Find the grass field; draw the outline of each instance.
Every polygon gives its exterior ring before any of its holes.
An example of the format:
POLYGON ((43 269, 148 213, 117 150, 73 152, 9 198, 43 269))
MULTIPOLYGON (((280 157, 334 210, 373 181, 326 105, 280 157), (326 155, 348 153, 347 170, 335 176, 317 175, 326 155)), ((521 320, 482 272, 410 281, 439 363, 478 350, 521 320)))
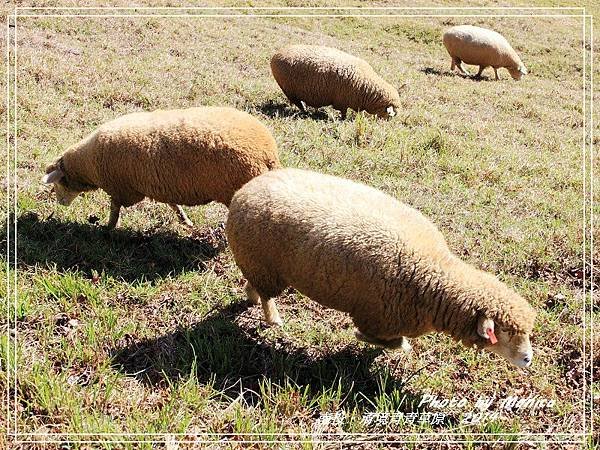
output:
MULTIPOLYGON (((514 441, 519 433, 581 432, 583 417, 583 288, 591 273, 583 271, 582 191, 582 49, 581 18, 191 18, 42 18, 18 19, 17 202, 18 246, 17 303, 0 305, 0 317, 16 315, 16 355, 2 351, 0 363, 17 368, 19 383, 7 385, 6 372, 0 374, 1 398, 11 398, 11 427, 25 433, 85 433, 173 433, 169 449, 179 440, 228 439, 223 448, 242 448, 243 433, 262 433, 265 441, 298 440, 293 434, 380 432, 461 433, 466 441, 478 440, 472 433, 511 433, 514 441), (107 120, 131 111, 227 104, 252 113, 268 126, 277 140, 283 164, 342 176, 370 184, 421 210, 442 230, 452 249, 466 261, 494 273, 529 300, 539 313, 533 338, 534 362, 529 369, 516 369, 494 356, 465 348, 444 335, 428 335, 413 341, 413 353, 387 352, 356 342, 349 317, 322 307, 290 289, 278 302, 285 326, 273 329, 264 323, 260 308, 247 305, 242 288, 244 281, 228 249, 223 231, 227 210, 218 204, 186 209, 196 229, 181 227, 167 205, 146 201, 124 211, 120 230, 106 231, 109 197, 100 191, 78 198, 68 209, 57 205, 49 188, 39 183, 45 166, 70 145, 107 120), (333 46, 365 58, 387 81, 400 88, 403 108, 392 121, 351 113, 343 122, 330 107, 301 114, 289 105, 269 72, 269 57, 283 45, 302 42, 333 46), (440 37, 444 27, 465 22, 501 30, 521 56, 531 74, 515 83, 504 69, 497 83, 490 68, 479 81, 454 75, 440 37), (465 423, 474 407, 437 409, 420 405, 425 395, 474 401, 481 397, 535 396, 556 401, 554 407, 536 412, 510 410, 476 424, 465 423), (441 424, 411 422, 409 412, 444 412, 441 424), (400 419, 368 424, 368 413, 407 413, 400 419)), ((3 348, 8 348, 7 321, 1 318, 3 348)), ((381 448, 366 436, 361 448, 381 448)), ((293 448, 311 448, 317 444, 294 443, 293 448)), ((4 177, 1 195, 6 198, 8 181, 4 177)), ((13 273, 4 262, 2 278, 13 273)), ((125 448, 152 447, 130 443, 125 448)), ((489 412, 500 412, 495 401, 489 412)))

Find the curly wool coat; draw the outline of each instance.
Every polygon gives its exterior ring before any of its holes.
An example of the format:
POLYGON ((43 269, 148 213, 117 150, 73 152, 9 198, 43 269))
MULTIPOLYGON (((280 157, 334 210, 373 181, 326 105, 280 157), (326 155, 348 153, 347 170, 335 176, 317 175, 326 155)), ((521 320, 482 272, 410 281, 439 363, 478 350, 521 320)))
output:
POLYGON ((98 188, 105 190, 118 205, 130 206, 148 197, 161 202, 193 206, 215 201, 228 205, 235 191, 252 178, 266 171, 279 167, 277 145, 269 130, 256 119, 247 113, 230 108, 212 107, 199 107, 179 110, 161 110, 129 114, 108 122, 69 149, 55 162, 46 169, 47 174, 59 168, 65 173, 64 184, 73 190, 86 191, 98 188))
POLYGON ((297 169, 281 169, 256 177, 236 193, 230 206, 226 229, 229 244, 237 263, 244 275, 262 298, 275 297, 289 285, 325 306, 349 313, 359 331, 377 341, 393 341, 403 336, 414 337, 433 331, 445 332, 466 345, 488 346, 489 342, 477 334, 477 321, 482 315, 491 318, 500 326, 515 334, 531 333, 536 313, 525 300, 493 276, 459 260, 449 249, 443 236, 433 224, 418 211, 373 188, 344 179, 297 169))
POLYGON ((400 100, 398 90, 381 78, 366 61, 337 49, 322 46, 292 45, 279 50, 271 59, 271 69, 275 79, 290 102, 301 108, 301 100, 311 107, 331 106, 345 114, 348 107, 358 112, 362 110, 385 118, 389 116, 388 109, 391 105, 396 112, 400 107, 400 100))

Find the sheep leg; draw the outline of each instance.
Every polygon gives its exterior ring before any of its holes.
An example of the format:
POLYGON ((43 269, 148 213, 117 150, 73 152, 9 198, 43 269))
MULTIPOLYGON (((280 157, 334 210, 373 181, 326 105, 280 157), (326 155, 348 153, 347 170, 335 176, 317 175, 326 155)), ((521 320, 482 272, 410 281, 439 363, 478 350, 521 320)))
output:
POLYGON ((347 108, 343 108, 339 110, 341 115, 341 117, 340 115, 341 120, 346 120, 347 114, 347 108))
POLYGON ((175 213, 180 223, 190 227, 193 227, 193 223, 188 217, 182 208, 182 207, 176 204, 169 204, 169 206, 175 213))
POLYGON ((398 346, 394 348, 399 348, 406 352, 410 352, 412 349, 412 347, 406 337, 401 337, 400 341, 401 341, 399 346, 398 346))
POLYGON ((402 336, 397 339, 385 340, 377 338, 372 337, 364 334, 357 329, 355 331, 355 337, 359 340, 376 346, 383 347, 387 349, 397 349, 399 348, 408 353, 412 348, 408 341, 406 337, 402 336))
POLYGON ((459 71, 462 75, 468 76, 469 74, 469 72, 465 70, 462 66, 462 62, 460 59, 456 58, 456 64, 459 71))
POLYGON ((482 73, 485 68, 485 66, 481 65, 479 66, 479 70, 475 77, 477 78, 481 77, 482 73))
POLYGON ((248 299, 252 304, 257 305, 261 303, 260 295, 258 293, 252 285, 248 282, 246 282, 246 284, 244 288, 248 299))
POLYGON ((468 73, 463 69, 462 65, 462 61, 458 58, 456 57, 452 57, 451 70, 454 71, 455 67, 458 68, 460 74, 464 75, 468 73))
POLYGON ((307 111, 306 104, 302 101, 294 97, 288 97, 289 101, 294 105, 300 109, 302 113, 307 113, 307 111))
POLYGON ((109 220, 107 226, 109 229, 113 229, 119 226, 120 222, 120 213, 121 205, 116 202, 113 200, 111 200, 111 204, 109 220))
POLYGON ((492 68, 494 69, 495 75, 495 80, 499 80, 498 71, 497 73, 497 69, 496 67, 492 68))
POLYGON ((266 321, 268 324, 281 326, 283 323, 282 319, 281 319, 273 298, 265 299, 261 298, 262 306, 266 321))
POLYGON ((262 303, 262 306, 266 322, 272 325, 282 325, 283 323, 276 306, 273 298, 263 298, 248 280, 244 288, 248 299, 252 304, 257 304, 262 303))
POLYGON ((307 113, 307 109, 305 103, 302 101, 297 100, 292 103, 299 108, 303 113, 307 113))

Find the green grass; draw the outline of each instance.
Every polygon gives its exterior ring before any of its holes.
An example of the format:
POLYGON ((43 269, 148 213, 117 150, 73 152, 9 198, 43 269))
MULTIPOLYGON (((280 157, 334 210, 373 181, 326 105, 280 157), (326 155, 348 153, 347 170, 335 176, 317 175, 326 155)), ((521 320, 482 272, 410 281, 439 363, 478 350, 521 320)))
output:
MULTIPOLYGON (((517 433, 578 430, 581 423, 581 281, 578 275, 582 260, 581 85, 580 25, 575 19, 476 18, 468 22, 501 30, 521 54, 531 73, 517 84, 501 69, 501 81, 475 81, 454 75, 439 34, 460 18, 351 18, 203 19, 155 18, 19 18, 18 153, 18 277, 16 358, 2 350, 0 364, 18 367, 16 419, 19 431, 57 433, 181 433, 188 440, 217 439, 209 433, 228 433, 230 448, 242 447, 240 433, 263 433, 272 442, 280 432, 293 442, 295 433, 336 432, 422 432, 493 433, 517 433), (413 340, 413 353, 385 352, 354 341, 350 319, 289 290, 278 301, 285 324, 280 330, 266 326, 259 308, 245 304, 242 277, 227 247, 223 230, 227 210, 218 204, 186 209, 196 226, 193 232, 179 225, 168 206, 146 201, 124 211, 121 229, 109 232, 100 225, 108 220, 109 200, 103 191, 78 198, 69 208, 57 206, 49 189, 39 183, 45 166, 65 149, 106 120, 133 111, 201 105, 231 105, 256 115, 275 135, 284 165, 321 171, 368 183, 420 209, 442 230, 453 250, 465 260, 493 273, 524 295, 539 312, 534 334, 535 364, 528 370, 514 369, 495 356, 475 352, 439 334, 413 340), (367 115, 352 113, 342 122, 330 107, 302 115, 287 103, 269 72, 269 58, 277 48, 298 41, 335 46, 367 59, 384 78, 400 88, 402 107, 394 121, 382 121, 367 115), (424 395, 466 398, 473 404, 480 395, 536 395, 557 401, 557 407, 542 414, 507 414, 475 426, 460 423, 468 409, 449 411, 441 426, 402 421, 385 425, 365 425, 364 414, 436 410, 418 406, 424 395), (320 416, 343 412, 341 424, 320 426, 320 416)), ((6 396, 6 375, 1 373, 0 397, 6 396)), ((16 311, 1 304, 1 317, 16 311)), ((295 442, 294 448, 314 448, 308 443, 295 442)), ((132 448, 151 448, 150 444, 128 444, 132 448)))

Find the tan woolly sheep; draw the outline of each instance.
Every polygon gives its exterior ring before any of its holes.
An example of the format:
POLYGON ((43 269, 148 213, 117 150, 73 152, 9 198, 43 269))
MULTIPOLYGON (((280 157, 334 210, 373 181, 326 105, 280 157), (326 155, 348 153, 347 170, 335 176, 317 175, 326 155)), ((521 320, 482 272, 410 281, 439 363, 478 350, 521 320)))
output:
POLYGON ((383 118, 393 117, 401 106, 398 90, 381 78, 366 61, 337 49, 323 46, 293 45, 280 50, 271 58, 271 69, 275 79, 290 102, 305 111, 304 103, 310 106, 317 107, 332 105, 345 118, 347 107, 357 111, 365 111, 383 118))
POLYGON ((56 161, 47 167, 43 183, 54 183, 58 203, 68 206, 80 193, 100 188, 111 196, 111 211, 108 226, 112 228, 118 225, 120 208, 130 206, 148 197, 160 202, 168 203, 183 223, 192 224, 179 205, 200 205, 215 201, 228 205, 235 191, 252 178, 268 170, 279 167, 277 145, 267 128, 249 114, 232 108, 210 107, 199 107, 179 110, 161 110, 129 114, 108 122, 69 149, 56 161))
POLYGON ((364 341, 390 348, 410 348, 406 339, 434 331, 444 332, 468 346, 474 345, 493 351, 518 366, 528 366, 532 361, 530 338, 536 313, 527 302, 495 277, 463 262, 450 251, 443 236, 431 222, 416 210, 373 188, 340 178, 297 169, 281 169, 264 174, 250 181, 235 194, 230 205, 226 228, 227 238, 237 264, 248 281, 245 292, 253 303, 261 301, 268 323, 282 323, 273 299, 289 285, 323 305, 350 314, 357 329, 356 337, 364 341))
POLYGON ((496 80, 499 79, 497 69, 503 67, 507 68, 513 79, 518 80, 528 72, 518 55, 504 37, 495 31, 470 25, 453 26, 443 34, 443 42, 452 59, 451 70, 456 66, 462 75, 468 75, 461 65, 462 62, 472 65, 479 65, 479 70, 476 76, 480 76, 486 67, 493 67, 496 80))

